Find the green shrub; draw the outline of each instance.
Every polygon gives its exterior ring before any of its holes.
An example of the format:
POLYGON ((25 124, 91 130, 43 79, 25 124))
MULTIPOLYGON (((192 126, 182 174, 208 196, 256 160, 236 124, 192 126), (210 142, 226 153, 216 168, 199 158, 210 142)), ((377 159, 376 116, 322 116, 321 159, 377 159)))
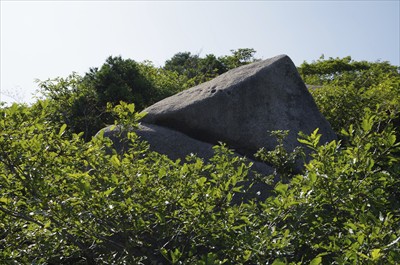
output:
POLYGON ((391 123, 395 127, 400 126, 400 77, 399 68, 391 65, 387 62, 376 62, 374 63, 362 61, 361 62, 353 61, 350 57, 325 59, 322 57, 311 64, 304 62, 298 69, 305 83, 314 87, 310 90, 321 112, 331 124, 334 130, 340 134, 342 128, 347 128, 352 124, 359 124, 364 116, 366 108, 374 111, 380 119, 381 124, 391 123))
MULTIPOLYGON (((191 155, 183 161, 173 161, 164 156, 149 150, 148 144, 139 140, 131 130, 137 125, 141 115, 137 114, 133 104, 117 101, 100 103, 98 91, 77 75, 41 82, 47 99, 39 101, 31 107, 17 104, 0 108, 0 222, 0 264, 321 264, 396 264, 400 258, 400 178, 400 145, 396 133, 399 111, 399 76, 389 64, 357 64, 348 59, 338 62, 331 58, 320 73, 318 64, 303 72, 323 87, 312 91, 319 107, 343 139, 320 145, 318 130, 309 135, 300 134, 299 139, 311 157, 302 170, 295 170, 302 152, 299 148, 291 152, 284 149, 283 144, 286 131, 272 132, 279 140, 275 150, 258 152, 258 157, 276 167, 275 180, 279 176, 282 180, 275 183, 270 197, 263 201, 234 202, 235 197, 246 191, 239 183, 274 179, 268 176, 249 178, 252 164, 236 156, 224 144, 214 147, 214 156, 208 162, 191 155), (118 154, 112 147, 112 143, 100 133, 95 137, 91 137, 105 122, 117 124, 131 145, 125 154, 118 154)), ((163 97, 188 80, 166 69, 158 69, 147 63, 121 62, 132 66, 146 83, 154 88, 151 98, 163 97)))
MULTIPOLYGON (((399 258, 400 219, 399 204, 399 157, 394 154, 400 149, 391 127, 376 129, 377 116, 366 116, 359 127, 352 127, 342 132, 349 139, 346 147, 336 141, 320 146, 317 130, 310 136, 303 135, 299 140, 314 152, 304 173, 295 175, 290 181, 276 183, 273 194, 265 202, 232 204, 232 199, 244 189, 237 184, 247 179, 251 164, 236 156, 223 145, 215 147, 215 156, 207 163, 192 155, 185 161, 173 161, 162 155, 149 151, 147 144, 139 141, 134 133, 127 133, 132 145, 126 154, 110 153, 112 143, 100 135, 87 142, 83 141, 82 134, 67 134, 65 125, 55 126, 48 120, 50 104, 41 100, 35 108, 17 105, 1 109, 0 125, 3 129, 0 134, 0 263, 5 264, 230 264, 394 264, 399 258)), ((134 127, 140 117, 135 114, 133 105, 122 103, 112 109, 123 128, 134 127)), ((279 156, 279 152, 270 152, 270 156, 279 156)))
POLYGON ((138 63, 129 59, 124 60, 120 57, 109 57, 104 65, 99 69, 93 68, 82 77, 74 73, 65 78, 58 78, 39 81, 39 86, 44 97, 48 100, 51 107, 49 111, 48 119, 59 126, 63 124, 67 124, 68 133, 78 133, 83 132, 85 141, 89 141, 99 130, 110 124, 113 124, 114 119, 107 110, 107 104, 117 105, 121 101, 129 103, 134 103, 139 111, 152 104, 181 90, 183 81, 176 73, 154 67, 150 62, 138 63))

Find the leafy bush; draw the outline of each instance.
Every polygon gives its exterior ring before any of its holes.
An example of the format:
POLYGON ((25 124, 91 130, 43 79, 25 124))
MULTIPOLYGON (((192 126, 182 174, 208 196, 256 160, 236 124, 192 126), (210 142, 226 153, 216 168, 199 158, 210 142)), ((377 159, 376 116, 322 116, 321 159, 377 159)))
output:
MULTIPOLYGON (((313 158, 306 166, 306 172, 296 175, 290 182, 276 182, 273 195, 264 202, 232 204, 232 199, 244 189, 237 184, 247 179, 251 165, 224 146, 215 146, 215 156, 207 163, 193 156, 184 161, 172 161, 162 155, 149 151, 147 144, 139 141, 133 132, 127 133, 132 145, 126 155, 112 152, 111 142, 100 135, 87 142, 83 141, 82 134, 66 135, 66 126, 54 126, 48 119, 50 104, 41 100, 35 108, 17 105, 1 109, 1 114, 0 155, 0 262, 6 264, 203 264, 295 264, 392 263, 399 259, 400 218, 399 207, 399 157, 392 154, 400 149, 391 128, 375 130, 376 116, 366 116, 361 126, 343 131, 349 138, 349 146, 343 147, 335 141, 320 147, 317 131, 310 136, 303 135, 300 141, 314 151, 313 158)), ((112 110, 125 129, 135 125, 138 118, 132 105, 122 103, 112 110)))
POLYGON ((142 110, 146 107, 164 98, 174 94, 181 90, 183 81, 176 73, 154 67, 150 62, 138 63, 129 59, 124 60, 120 57, 109 57, 104 65, 99 69, 93 68, 82 77, 74 73, 65 78, 58 78, 42 81, 38 81, 43 95, 49 102, 51 109, 48 118, 53 122, 59 125, 66 124, 69 132, 74 133, 84 132, 84 139, 87 141, 101 129, 114 122, 114 118, 107 111, 107 102, 115 106, 121 101, 129 103, 133 103, 137 106, 138 110, 142 110))
POLYGON ((305 83, 311 86, 311 92, 320 110, 330 123, 335 131, 340 134, 342 128, 347 128, 352 124, 359 124, 364 116, 366 108, 374 111, 384 124, 391 123, 396 127, 400 126, 400 77, 399 68, 391 65, 387 62, 376 62, 374 63, 362 61, 361 62, 353 61, 350 57, 325 59, 322 57, 311 64, 304 62, 298 69, 305 83))
MULTIPOLYGON (((138 141, 133 133, 129 134, 132 139, 132 147, 126 155, 107 154, 105 150, 111 148, 110 141, 99 136, 86 143, 76 134, 69 138, 64 135, 66 127, 52 128, 45 124, 48 104, 40 101, 41 113, 33 113, 26 107, 14 105, 3 111, 2 127, 7 128, 1 135, 0 142, 1 154, 0 175, 2 179, 0 200, 1 232, 1 260, 8 264, 23 263, 78 264, 162 262, 177 259, 178 253, 182 253, 182 258, 191 259, 216 260, 214 252, 218 253, 230 246, 230 253, 240 246, 234 237, 222 234, 225 228, 231 228, 230 235, 241 229, 240 225, 244 222, 241 218, 249 214, 247 207, 231 206, 233 192, 240 189, 235 185, 246 175, 248 166, 224 147, 217 147, 213 163, 206 164, 195 156, 182 165, 178 161, 174 162, 161 155, 148 151, 147 147, 138 141)), ((115 108, 121 117, 126 117, 124 124, 135 117, 132 106, 124 104, 115 108)))
MULTIPOLYGON (((47 112, 45 119, 57 126, 61 126, 66 123, 68 127, 67 132, 69 134, 83 132, 84 137, 87 141, 94 135, 95 135, 100 128, 104 127, 102 116, 105 111, 102 107, 98 106, 97 96, 94 90, 82 85, 82 77, 75 73, 74 73, 65 78, 61 78, 49 79, 45 81, 38 81, 43 94, 46 98, 47 112)), ((34 103, 33 109, 42 109, 43 102, 34 103)))
POLYGON ((183 85, 183 89, 189 88, 212 79, 223 73, 240 66, 254 62, 258 60, 253 55, 257 52, 253 49, 249 48, 241 48, 236 50, 231 50, 232 55, 221 56, 217 58, 214 54, 209 54, 202 58, 198 55, 194 55, 189 52, 180 52, 176 54, 170 59, 166 61, 163 69, 174 72, 181 76, 185 81, 183 85))

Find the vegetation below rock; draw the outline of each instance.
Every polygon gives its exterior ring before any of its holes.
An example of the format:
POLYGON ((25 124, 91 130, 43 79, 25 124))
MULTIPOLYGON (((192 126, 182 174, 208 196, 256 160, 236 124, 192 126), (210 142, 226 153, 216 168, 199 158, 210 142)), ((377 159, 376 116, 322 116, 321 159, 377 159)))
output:
MULTIPOLYGON (((400 178, 400 146, 397 135, 400 100, 400 76, 397 68, 386 63, 353 62, 351 58, 320 60, 299 66, 299 71, 306 83, 323 86, 311 91, 322 113, 326 116, 342 140, 320 145, 318 130, 310 135, 299 135, 299 141, 310 149, 312 158, 301 173, 296 174, 286 165, 294 162, 292 152, 278 145, 276 151, 261 150, 259 156, 273 163, 284 179, 276 184, 268 200, 231 204, 235 196, 246 190, 239 184, 247 178, 252 166, 245 159, 236 157, 225 145, 216 146, 214 156, 208 163, 191 155, 184 161, 172 161, 163 155, 150 151, 147 144, 139 141, 134 133, 127 133, 132 145, 126 154, 118 154, 112 150, 110 139, 91 136, 106 123, 115 123, 126 127, 136 126, 140 117, 130 102, 117 104, 121 98, 131 100, 141 108, 171 93, 184 89, 188 79, 179 72, 119 58, 110 58, 104 66, 81 77, 75 75, 41 83, 47 97, 32 106, 14 104, 0 109, 0 263, 7 264, 342 264, 395 264, 400 258, 400 178), (119 96, 107 103, 114 83, 121 84, 119 96), (136 98, 130 99, 131 89, 141 85, 149 91, 135 90, 136 98)), ((271 182, 271 176, 258 176, 258 181, 271 182)), ((275 132, 276 136, 283 137, 285 132, 275 132)))

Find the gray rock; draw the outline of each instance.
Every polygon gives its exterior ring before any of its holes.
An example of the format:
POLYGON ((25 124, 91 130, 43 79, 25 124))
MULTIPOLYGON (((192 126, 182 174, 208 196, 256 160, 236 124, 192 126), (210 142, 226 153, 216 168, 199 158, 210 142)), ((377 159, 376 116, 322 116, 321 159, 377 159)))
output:
MULTIPOLYGON (((173 160, 179 159, 184 160, 186 156, 193 154, 207 161, 214 155, 213 146, 212 144, 206 143, 192 138, 180 132, 156 125, 142 123, 135 131, 139 138, 149 143, 151 150, 166 155, 173 160)), ((113 129, 114 126, 109 126, 101 130, 104 132, 104 137, 108 137, 112 140, 114 147, 118 153, 124 153, 128 148, 128 142, 125 135, 121 135, 121 129, 118 125, 113 129)), ((269 175, 273 173, 273 169, 266 164, 248 159, 249 161, 253 163, 253 169, 262 174, 269 175)), ((235 153, 235 155, 240 156, 239 154, 235 153)))
POLYGON ((269 136, 269 131, 278 130, 290 130, 289 135, 284 143, 290 151, 299 145, 297 138, 300 131, 310 135, 317 127, 322 134, 321 141, 326 142, 337 138, 326 120, 320 113, 312 97, 299 75, 295 66, 289 57, 284 54, 273 58, 243 66, 232 70, 210 81, 184 91, 158 102, 144 110, 147 114, 142 121, 148 124, 160 125, 183 133, 195 139, 214 145, 221 141, 241 154, 250 157, 262 146, 271 151, 277 145, 276 140, 269 136))
MULTIPOLYGON (((243 155, 253 162, 253 170, 265 175, 272 175, 273 169, 265 164, 251 160, 256 152, 263 147, 269 150, 274 149, 277 143, 275 139, 269 135, 269 131, 280 130, 289 130, 289 134, 285 141, 285 146, 288 150, 292 150, 299 145, 297 138, 300 131, 310 135, 317 127, 322 134, 321 141, 326 142, 337 138, 329 124, 320 113, 311 95, 299 75, 296 68, 290 58, 284 54, 276 57, 234 69, 208 82, 199 85, 158 102, 143 111, 147 113, 136 132, 139 137, 149 143, 152 150, 166 155, 174 160, 183 159, 192 153, 206 160, 213 156, 212 147, 222 141, 236 151, 236 155, 243 155)), ((235 194, 237 202, 255 197, 264 200, 270 192, 271 187, 257 181, 246 194, 235 194)), ((127 142, 118 133, 118 128, 112 132, 108 126, 104 131, 104 135, 112 139, 118 152, 125 152, 127 142)), ((242 184, 248 187, 254 174, 242 184)))

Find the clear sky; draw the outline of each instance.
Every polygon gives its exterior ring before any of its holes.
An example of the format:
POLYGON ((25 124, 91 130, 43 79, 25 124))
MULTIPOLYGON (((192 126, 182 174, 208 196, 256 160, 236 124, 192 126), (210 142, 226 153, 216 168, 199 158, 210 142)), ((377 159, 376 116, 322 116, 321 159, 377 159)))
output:
POLYGON ((350 55, 354 60, 387 61, 395 65, 400 65, 400 0, 386 1, 216 1, 17 1, 0 0, 1 6, 1 76, 1 101, 16 100, 22 102, 33 102, 33 94, 37 88, 34 79, 43 80, 60 76, 65 77, 74 71, 82 75, 92 67, 100 67, 110 55, 133 59, 139 61, 150 60, 157 66, 163 65, 165 61, 178 52, 188 51, 201 56, 212 54, 218 56, 230 54, 230 49, 253 48, 257 51, 256 57, 264 59, 280 54, 288 54, 297 66, 306 61, 317 60, 323 53, 326 57, 342 57, 350 55))

